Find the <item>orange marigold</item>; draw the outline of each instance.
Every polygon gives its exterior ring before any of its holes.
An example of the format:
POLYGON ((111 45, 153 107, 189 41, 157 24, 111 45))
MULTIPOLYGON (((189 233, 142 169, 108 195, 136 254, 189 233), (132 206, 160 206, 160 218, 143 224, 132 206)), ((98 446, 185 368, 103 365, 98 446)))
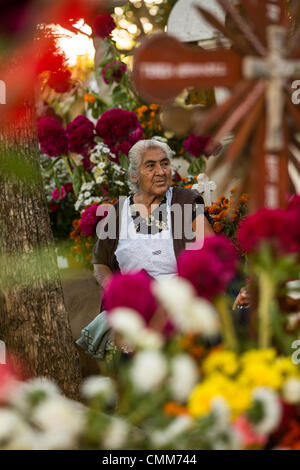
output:
POLYGON ((187 407, 177 404, 179 403, 173 402, 168 402, 164 405, 164 409, 163 410, 165 414, 174 416, 178 416, 186 414, 188 414, 188 410, 187 407))
POLYGON ((213 227, 214 231, 217 233, 221 232, 224 227, 224 225, 219 222, 214 222, 213 227))
POLYGON ((95 103, 96 99, 95 96, 91 95, 93 94, 86 93, 84 96, 84 101, 88 103, 92 103, 91 104, 95 103))

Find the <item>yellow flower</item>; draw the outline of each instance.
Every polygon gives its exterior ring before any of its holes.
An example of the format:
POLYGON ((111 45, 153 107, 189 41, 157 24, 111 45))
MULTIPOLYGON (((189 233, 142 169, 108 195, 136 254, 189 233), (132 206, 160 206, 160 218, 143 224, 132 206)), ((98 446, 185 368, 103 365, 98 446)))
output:
POLYGON ((251 388, 251 389, 259 386, 263 386, 270 387, 276 389, 280 388, 282 383, 282 379, 278 370, 277 370, 268 363, 264 361, 259 361, 255 362, 250 362, 244 365, 244 369, 239 376, 237 382, 242 386, 251 388))
POLYGON ((300 372, 298 367, 292 363, 291 357, 278 357, 275 362, 274 365, 274 369, 278 372, 281 377, 283 382, 287 379, 291 377, 298 377, 300 376, 300 372))
POLYGON ((276 356, 276 350, 271 348, 267 349, 263 349, 257 350, 256 349, 250 350, 246 352, 242 355, 240 359, 242 364, 243 364, 251 362, 257 363, 255 362, 262 361, 271 362, 275 360, 276 356))
POLYGON ((226 375, 230 376, 235 374, 239 367, 238 361, 235 353, 231 351, 223 350, 210 353, 203 363, 203 372, 207 375, 216 372, 221 372, 226 375))

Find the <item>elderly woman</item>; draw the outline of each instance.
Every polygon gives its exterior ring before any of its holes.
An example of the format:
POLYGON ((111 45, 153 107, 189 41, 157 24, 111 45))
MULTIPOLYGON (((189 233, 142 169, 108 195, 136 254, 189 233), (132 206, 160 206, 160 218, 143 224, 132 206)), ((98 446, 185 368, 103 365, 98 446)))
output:
MULTIPOLYGON (((102 289, 112 273, 119 270, 123 272, 144 270, 152 277, 158 279, 163 277, 176 275, 176 261, 181 251, 187 247, 187 243, 199 240, 208 235, 212 235, 213 231, 204 215, 204 205, 202 197, 197 193, 189 189, 171 186, 172 176, 171 161, 173 152, 168 145, 157 140, 141 140, 132 147, 129 153, 129 178, 136 191, 121 204, 118 200, 114 206, 115 210, 111 210, 106 218, 105 223, 93 251, 94 274, 102 289), (117 229, 113 235, 103 236, 105 229, 111 225, 117 229)), ((82 336, 76 343, 97 359, 102 359, 106 351, 112 349, 114 345, 111 332, 106 321, 105 311, 99 314, 87 327, 82 330, 82 336)))

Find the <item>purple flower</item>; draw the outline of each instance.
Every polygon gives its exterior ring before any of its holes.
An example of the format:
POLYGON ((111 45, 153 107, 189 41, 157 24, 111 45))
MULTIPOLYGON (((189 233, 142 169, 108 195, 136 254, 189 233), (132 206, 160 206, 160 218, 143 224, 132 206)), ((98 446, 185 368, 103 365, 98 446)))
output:
POLYGON ((194 134, 190 134, 188 138, 184 141, 184 146, 185 150, 196 158, 202 156, 200 155, 204 155, 207 157, 214 154, 218 152, 220 148, 220 145, 215 145, 213 150, 209 151, 208 150, 208 146, 211 145, 212 141, 212 137, 210 136, 198 136, 194 134))
POLYGON ((65 130, 63 128, 54 117, 44 117, 39 119, 37 125, 38 138, 42 151, 51 157, 55 157, 67 154, 68 150, 68 142, 65 130))
POLYGON ((68 138, 69 144, 69 151, 77 153, 87 156, 88 150, 94 146, 94 134, 95 126, 87 117, 83 115, 79 115, 71 122, 67 124, 66 134, 68 138))
POLYGON ((120 82, 124 73, 126 72, 127 68, 125 64, 117 60, 114 60, 105 65, 105 66, 102 71, 102 75, 103 79, 106 84, 111 84, 115 82, 118 83, 120 82))

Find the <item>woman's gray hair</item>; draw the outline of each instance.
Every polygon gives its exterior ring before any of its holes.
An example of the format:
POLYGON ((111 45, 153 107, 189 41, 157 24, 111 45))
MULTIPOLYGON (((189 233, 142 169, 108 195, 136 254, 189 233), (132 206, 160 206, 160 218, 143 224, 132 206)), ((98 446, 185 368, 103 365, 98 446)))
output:
POLYGON ((141 163, 143 157, 146 152, 151 149, 159 149, 163 151, 167 157, 171 160, 175 152, 171 150, 168 144, 157 139, 149 139, 145 140, 141 140, 134 144, 130 150, 128 154, 129 160, 128 175, 129 185, 132 191, 138 191, 138 184, 132 182, 130 178, 129 172, 137 176, 139 167, 141 163))

